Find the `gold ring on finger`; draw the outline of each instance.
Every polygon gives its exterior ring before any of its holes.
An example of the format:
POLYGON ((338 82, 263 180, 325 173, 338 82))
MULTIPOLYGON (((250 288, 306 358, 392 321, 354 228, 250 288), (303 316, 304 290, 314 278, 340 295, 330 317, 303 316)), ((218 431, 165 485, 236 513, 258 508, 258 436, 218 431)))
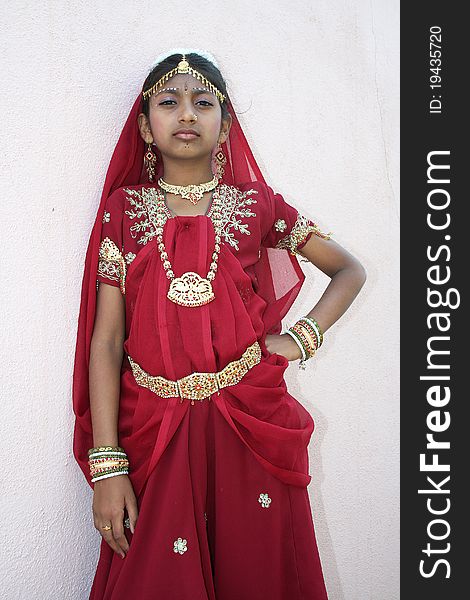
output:
POLYGON ((111 530, 112 529, 112 525, 106 525, 102 527, 102 530, 107 531, 111 530))

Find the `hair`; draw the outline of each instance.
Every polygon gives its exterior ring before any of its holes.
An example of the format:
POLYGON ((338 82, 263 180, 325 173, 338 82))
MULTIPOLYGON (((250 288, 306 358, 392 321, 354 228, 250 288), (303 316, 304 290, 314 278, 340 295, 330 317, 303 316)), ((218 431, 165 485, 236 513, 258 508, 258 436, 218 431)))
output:
MULTIPOLYGON (((186 55, 186 59, 193 68, 197 70, 208 79, 211 83, 217 87, 222 94, 226 97, 224 101, 220 103, 222 114, 222 119, 226 119, 229 114, 227 103, 227 89, 226 83, 220 71, 212 62, 196 53, 191 53, 186 55)), ((152 69, 148 75, 142 87, 142 92, 150 88, 163 76, 169 71, 177 66, 181 59, 181 54, 174 54, 165 58, 152 69)), ((142 99, 142 112, 149 118, 149 97, 142 99)))

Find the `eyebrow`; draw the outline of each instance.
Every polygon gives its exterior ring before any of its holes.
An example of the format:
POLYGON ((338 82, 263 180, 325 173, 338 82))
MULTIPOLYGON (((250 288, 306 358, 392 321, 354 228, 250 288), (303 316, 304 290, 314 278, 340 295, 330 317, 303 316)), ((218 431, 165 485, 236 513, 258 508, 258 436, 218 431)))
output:
MULTIPOLYGON (((181 88, 173 87, 167 87, 157 91, 155 95, 159 95, 160 93, 167 92, 175 93, 175 94, 179 95, 180 93, 181 88)), ((208 88, 198 87, 193 87, 192 90, 194 94, 201 94, 205 93, 214 94, 208 88)))

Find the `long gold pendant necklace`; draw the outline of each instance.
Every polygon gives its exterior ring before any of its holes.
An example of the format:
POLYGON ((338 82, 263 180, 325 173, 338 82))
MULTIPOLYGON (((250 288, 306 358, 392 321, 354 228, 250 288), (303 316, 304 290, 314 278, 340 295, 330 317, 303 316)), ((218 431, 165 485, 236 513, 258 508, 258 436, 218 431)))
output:
POLYGON ((207 304, 215 298, 211 283, 215 277, 218 265, 218 257, 220 252, 222 220, 220 194, 218 186, 214 191, 211 206, 209 213, 215 230, 215 245, 211 263, 206 278, 201 277, 198 273, 191 271, 185 272, 179 277, 175 277, 163 240, 163 228, 168 216, 168 209, 165 204, 165 199, 162 193, 157 194, 156 229, 156 238, 160 255, 167 278, 171 281, 167 294, 167 298, 178 305, 190 307, 195 307, 207 304))

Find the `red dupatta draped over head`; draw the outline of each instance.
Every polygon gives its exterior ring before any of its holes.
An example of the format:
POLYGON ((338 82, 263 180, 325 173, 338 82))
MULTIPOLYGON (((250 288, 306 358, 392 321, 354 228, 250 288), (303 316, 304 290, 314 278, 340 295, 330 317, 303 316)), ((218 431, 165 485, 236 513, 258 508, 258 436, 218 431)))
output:
MULTIPOLYGON (((144 164, 145 143, 139 131, 137 116, 142 112, 142 95, 140 92, 131 109, 112 156, 107 172, 99 205, 87 248, 81 294, 73 377, 73 408, 76 417, 73 448, 75 457, 84 473, 88 474, 87 452, 93 445, 89 390, 89 367, 90 347, 95 317, 97 291, 96 280, 103 212, 106 200, 117 188, 148 183, 148 177, 144 164)), ((260 257, 254 268, 258 284, 256 292, 268 303, 263 318, 267 333, 280 333, 281 321, 298 295, 305 277, 296 257, 282 249, 268 248, 261 246, 260 257)), ((248 144, 228 95, 225 101, 232 119, 229 137, 221 146, 227 160, 221 183, 236 186, 245 183, 265 180, 248 144)), ((163 175, 163 164, 158 160, 155 181, 163 175)))

